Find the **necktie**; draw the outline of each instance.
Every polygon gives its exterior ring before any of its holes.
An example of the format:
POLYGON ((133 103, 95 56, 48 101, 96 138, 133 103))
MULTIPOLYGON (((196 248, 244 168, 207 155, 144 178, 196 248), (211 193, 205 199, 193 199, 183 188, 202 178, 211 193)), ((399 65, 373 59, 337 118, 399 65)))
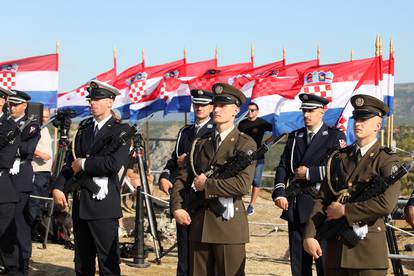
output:
POLYGON ((314 135, 314 133, 313 132, 309 132, 308 135, 308 144, 310 144, 314 135))
POLYGON ((194 136, 196 136, 200 128, 200 126, 195 125, 194 132, 194 136))
POLYGON ((93 131, 93 133, 94 139, 99 131, 98 125, 96 123, 93 131))
POLYGON ((356 160, 358 164, 361 159, 362 158, 361 149, 358 149, 356 152, 356 160))
POLYGON ((218 149, 220 144, 221 140, 220 134, 216 134, 214 142, 215 142, 215 151, 217 152, 218 149))

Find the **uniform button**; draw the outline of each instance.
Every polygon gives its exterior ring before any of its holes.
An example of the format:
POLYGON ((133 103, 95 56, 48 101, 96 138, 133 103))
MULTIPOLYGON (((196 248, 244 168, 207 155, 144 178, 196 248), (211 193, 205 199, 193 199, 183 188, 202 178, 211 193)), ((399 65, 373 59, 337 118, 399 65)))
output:
POLYGON ((235 211, 238 211, 240 209, 237 207, 236 206, 235 211))
POLYGON ((86 154, 86 157, 89 158, 91 156, 88 154, 86 154))
POLYGON ((381 231, 381 227, 379 225, 377 228, 378 231, 381 231))

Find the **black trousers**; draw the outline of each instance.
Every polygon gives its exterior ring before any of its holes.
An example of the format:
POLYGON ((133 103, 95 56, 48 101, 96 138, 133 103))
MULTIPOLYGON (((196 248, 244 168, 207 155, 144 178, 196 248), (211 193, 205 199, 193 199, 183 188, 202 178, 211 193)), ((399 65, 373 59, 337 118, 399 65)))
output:
POLYGON ((9 274, 7 275, 21 275, 19 272, 19 249, 16 234, 15 213, 16 203, 0 203, 0 254, 4 265, 7 269, 9 274))
POLYGON ((16 206, 15 212, 15 216, 17 232, 17 238, 20 252, 19 257, 19 263, 21 268, 24 269, 24 261, 30 259, 32 252, 31 229, 31 223, 29 209, 29 199, 30 193, 18 193, 19 201, 16 206))
POLYGON ((89 276, 95 275, 95 257, 98 256, 99 275, 120 275, 120 260, 118 236, 118 219, 83 220, 78 217, 80 216, 73 214, 73 225, 75 240, 75 267, 76 275, 89 276))
POLYGON ((189 274, 189 226, 183 225, 176 223, 177 241, 178 256, 177 271, 177 276, 188 276, 189 274))
MULTIPOLYGON (((304 232, 305 224, 299 224, 288 223, 289 235, 289 248, 290 256, 291 270, 292 276, 312 276, 313 257, 306 252, 303 247, 303 241, 302 237, 304 232)), ((324 258, 323 256, 314 261, 315 262, 318 276, 324 276, 324 258)), ((322 241, 321 245, 323 252, 326 252, 326 243, 322 241)))

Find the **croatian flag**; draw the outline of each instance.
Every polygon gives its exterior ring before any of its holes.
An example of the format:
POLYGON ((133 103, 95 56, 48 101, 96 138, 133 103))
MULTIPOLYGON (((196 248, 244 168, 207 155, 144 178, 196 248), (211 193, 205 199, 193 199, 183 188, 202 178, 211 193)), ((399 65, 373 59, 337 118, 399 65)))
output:
POLYGON ((38 56, 4 62, 0 62, 0 85, 8 89, 14 89, 26 92, 32 97, 31 101, 36 102, 43 103, 45 107, 55 108, 57 103, 58 79, 58 54, 50 54, 48 55, 38 56))
MULTIPOLYGON (((327 106, 327 110, 324 116, 325 123, 331 126, 336 125, 344 110, 355 90, 358 84, 363 77, 367 75, 367 71, 371 68, 376 59, 370 58, 368 59, 358 60, 340 63, 310 67, 303 72, 303 86, 298 94, 303 93, 315 94, 327 98, 330 102, 327 106)), ((294 99, 288 99, 278 95, 272 103, 274 107, 274 135, 278 135, 282 133, 290 132, 304 126, 302 113, 300 109, 301 102, 297 94, 294 99)))
POLYGON ((164 74, 181 65, 184 64, 184 60, 182 59, 165 64, 147 67, 142 63, 129 68, 120 74, 116 79, 114 86, 121 90, 120 91, 121 95, 117 97, 114 106, 122 111, 123 118, 129 118, 125 114, 128 110, 130 117, 134 120, 138 120, 146 117, 153 113, 164 109, 165 105, 165 101, 158 97, 156 89, 163 78, 164 74))
POLYGON ((309 60, 311 61, 300 62, 287 65, 280 64, 283 65, 266 72, 266 74, 259 74, 249 83, 245 85, 242 89, 249 85, 251 86, 252 101, 256 103, 259 107, 259 116, 273 124, 275 111, 278 109, 280 104, 286 99, 293 99, 300 91, 303 85, 303 73, 305 70, 318 64, 318 60, 309 60))
POLYGON ((204 61, 191 63, 186 63, 173 69, 165 74, 158 87, 157 88, 158 97, 162 99, 166 102, 166 106, 164 110, 165 114, 173 112, 186 112, 190 111, 191 99, 190 90, 187 81, 204 74, 208 70, 216 68, 217 60, 214 59, 204 61))
POLYGON ((348 98, 348 101, 344 107, 342 112, 340 116, 337 121, 336 127, 340 129, 346 133, 347 139, 347 144, 352 144, 356 139, 353 132, 353 127, 354 121, 352 115, 353 107, 349 99, 354 95, 363 94, 372 96, 384 101, 384 88, 381 86, 386 85, 383 80, 383 63, 381 56, 367 60, 371 60, 370 65, 366 69, 364 73, 358 81, 354 89, 348 98))
MULTIPOLYGON (((66 92, 62 92, 58 94, 58 99, 57 104, 58 108, 74 110, 76 112, 76 116, 84 117, 90 115, 89 105, 87 101, 86 96, 89 94, 86 89, 87 87, 87 82, 79 87, 73 90, 66 92)), ((116 77, 116 67, 98 75, 94 78, 90 80, 97 80, 105 82, 111 85, 116 77)))
POLYGON ((384 61, 382 67, 383 75, 381 87, 383 90, 384 101, 388 106, 390 110, 389 114, 392 115, 394 111, 394 57, 392 53, 390 53, 390 55, 389 60, 384 61))

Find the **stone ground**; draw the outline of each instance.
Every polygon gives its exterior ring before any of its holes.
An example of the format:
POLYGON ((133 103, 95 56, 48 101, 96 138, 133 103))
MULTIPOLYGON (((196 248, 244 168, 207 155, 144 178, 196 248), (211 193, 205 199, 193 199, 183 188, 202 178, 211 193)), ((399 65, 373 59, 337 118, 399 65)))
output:
MULTIPOLYGON (((289 261, 287 252, 288 248, 288 236, 286 223, 279 218, 280 212, 273 204, 270 199, 270 195, 267 191, 262 191, 256 205, 256 211, 254 215, 249 217, 250 225, 250 242, 247 246, 247 262, 246 269, 247 275, 290 275, 289 261)), ((37 276, 51 275, 56 276, 61 276, 74 275, 73 251, 64 249, 62 245, 49 244, 46 250, 41 249, 41 244, 34 243, 30 275, 37 276)), ((162 259, 162 263, 159 265, 153 262, 155 256, 151 251, 146 261, 151 265, 147 268, 134 268, 127 265, 130 259, 122 259, 121 270, 123 275, 175 275, 175 270, 177 259, 177 252, 173 251, 162 259)), ((414 239, 398 235, 398 241, 400 250, 404 249, 404 244, 411 242, 414 243, 414 239)), ((404 272, 408 275, 414 275, 414 262, 404 262, 404 272)), ((133 218, 131 213, 125 212, 126 227, 131 227, 133 218)), ((163 248, 171 246, 170 242, 167 240, 163 241, 163 248)), ((396 225, 404 227, 406 226, 405 222, 398 221, 396 225)), ((401 254, 414 255, 410 252, 402 251, 401 254)), ((146 244, 152 248, 151 241, 147 240, 146 244)), ((131 237, 122 240, 125 241, 132 241, 131 237)), ((245 202, 247 206, 249 198, 245 197, 245 202)), ((393 275, 391 268, 388 275, 393 275)))

